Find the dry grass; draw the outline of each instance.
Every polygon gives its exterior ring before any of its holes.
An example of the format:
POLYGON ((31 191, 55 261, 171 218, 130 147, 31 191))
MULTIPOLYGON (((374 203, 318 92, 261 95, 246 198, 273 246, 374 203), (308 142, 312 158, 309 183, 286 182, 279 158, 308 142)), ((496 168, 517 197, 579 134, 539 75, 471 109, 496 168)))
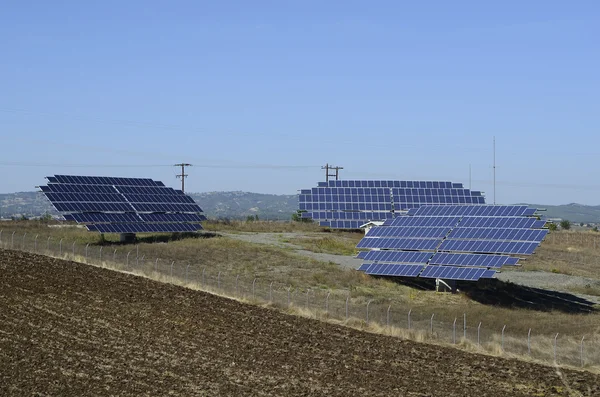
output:
MULTIPOLYGON (((575 357, 581 337, 597 345, 600 338, 600 314, 573 314, 556 311, 545 312, 480 304, 461 294, 448 294, 416 289, 390 281, 369 277, 360 272, 343 269, 334 264, 315 261, 280 248, 244 242, 223 237, 178 240, 167 243, 141 243, 136 246, 105 246, 104 265, 123 271, 126 252, 133 252, 131 259, 138 253, 146 259, 140 263, 136 273, 166 282, 175 282, 189 287, 208 289, 229 296, 235 295, 233 284, 238 275, 248 297, 249 285, 254 277, 259 279, 257 296, 267 297, 267 287, 271 281, 275 283, 274 289, 280 303, 285 301, 285 289, 289 286, 295 294, 308 288, 312 289, 310 312, 312 317, 326 317, 346 325, 363 327, 376 333, 385 324, 385 311, 391 305, 395 323, 404 321, 410 309, 415 330, 396 331, 397 336, 420 340, 431 338, 427 333, 431 316, 435 316, 436 337, 447 342, 451 340, 448 333, 455 318, 459 320, 461 337, 463 312, 467 314, 469 340, 474 341, 474 329, 481 322, 483 339, 481 345, 475 347, 467 341, 461 343, 464 349, 477 351, 481 349, 496 354, 502 354, 499 337, 503 326, 507 326, 504 341, 509 351, 524 354, 527 331, 532 328, 534 357, 541 357, 547 361, 552 352, 551 338, 559 332, 562 349, 572 350, 575 357), (371 301, 370 311, 373 319, 367 326, 364 320, 346 320, 320 313, 317 307, 323 308, 327 292, 331 292, 330 303, 340 314, 347 294, 351 295, 352 317, 359 318, 364 317, 366 303, 371 301), (212 287, 198 285, 202 269, 212 281, 212 287), (168 276, 168 264, 174 261, 177 265, 174 278, 168 276), (219 290, 214 289, 214 281, 220 271, 222 285, 219 290), (189 264, 190 280, 184 280, 182 270, 189 264), (109 260, 108 253, 117 248, 116 263, 109 260), (158 272, 153 268, 154 258, 160 258, 158 272)), ((20 244, 23 233, 27 232, 27 236, 39 235, 40 243, 51 235, 55 252, 58 239, 63 238, 68 248, 74 240, 78 245, 76 260, 83 261, 81 244, 98 243, 98 235, 74 228, 50 228, 36 222, 12 223, 0 225, 3 229, 2 239, 5 245, 10 241, 12 231, 16 229, 15 245, 20 244)), ((568 245, 565 239, 548 237, 540 252, 555 250, 566 255, 572 255, 574 249, 568 250, 563 246, 580 249, 589 258, 594 257, 594 249, 586 246, 587 239, 577 240, 578 234, 572 234, 568 245)), ((327 233, 320 236, 310 235, 305 244, 315 245, 316 249, 330 249, 341 241, 345 249, 349 249, 351 239, 360 237, 350 234, 327 233), (317 240, 325 240, 324 245, 319 248, 317 240)), ((574 273, 590 275, 596 274, 592 265, 567 269, 574 273)), ((97 258, 99 246, 91 246, 89 258, 97 258)), ((535 259, 525 264, 528 269, 543 255, 536 255, 535 259)), ((597 356, 587 358, 600 363, 600 351, 597 356)), ((546 266, 560 266, 553 255, 555 262, 546 266)), ((69 259, 70 254, 63 254, 69 259)))
POLYGON ((301 237, 282 240, 285 242, 294 244, 302 247, 303 249, 319 253, 325 253, 341 255, 348 255, 353 256, 357 254, 356 246, 364 235, 361 233, 331 233, 324 236, 323 235, 315 237, 312 235, 309 237, 301 237))
POLYGON ((590 231, 580 232, 559 231, 550 233, 540 247, 532 257, 522 262, 523 266, 523 270, 540 270, 557 273, 593 278, 597 278, 600 273, 600 233, 590 231))
POLYGON ((252 232, 275 233, 298 232, 324 232, 329 230, 329 229, 319 226, 318 223, 310 222, 299 222, 267 221, 254 221, 250 222, 233 220, 233 221, 221 221, 210 220, 202 223, 204 229, 208 231, 239 232, 252 232))

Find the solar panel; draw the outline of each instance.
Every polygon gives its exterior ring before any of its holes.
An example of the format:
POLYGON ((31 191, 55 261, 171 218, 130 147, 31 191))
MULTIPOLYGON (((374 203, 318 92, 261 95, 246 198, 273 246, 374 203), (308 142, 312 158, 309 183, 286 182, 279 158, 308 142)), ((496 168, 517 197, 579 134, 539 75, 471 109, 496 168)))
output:
POLYGON ((361 252, 359 253, 358 258, 376 262, 386 262, 409 263, 426 263, 431 258, 432 254, 431 252, 396 251, 388 250, 371 250, 373 251, 361 252))
POLYGON ((382 276, 414 277, 418 275, 424 267, 424 264, 418 264, 420 265, 412 264, 364 264, 358 269, 365 272, 366 274, 382 276))
POLYGON ((483 277, 482 276, 491 274, 489 269, 483 268, 473 268, 461 267, 445 266, 429 265, 424 268, 419 277, 426 278, 436 278, 449 280, 453 280, 476 281, 483 277))
POLYGON ((72 220, 85 225, 89 230, 104 233, 181 232, 196 231, 201 229, 200 222, 206 219, 201 213, 201 209, 192 198, 180 191, 167 187, 161 182, 146 178, 123 178, 88 176, 56 175, 48 178, 48 185, 39 187, 56 209, 63 214, 66 220, 72 220))
POLYGON ((356 227, 356 225, 336 221, 345 219, 350 220, 381 221, 393 218, 395 214, 411 211, 424 205, 478 205, 485 204, 485 200, 481 192, 465 189, 462 184, 442 181, 399 181, 357 180, 337 181, 319 182, 316 187, 309 189, 300 189, 298 209, 306 212, 303 217, 321 221, 321 225, 336 228, 356 227))
POLYGON ((369 248, 373 251, 359 254, 360 258, 381 265, 386 264, 379 262, 402 263, 426 263, 427 266, 418 277, 476 281, 480 278, 493 278, 497 269, 506 266, 514 266, 518 264, 519 256, 531 255, 547 235, 548 230, 542 228, 546 223, 533 217, 535 210, 523 206, 457 205, 422 206, 385 222, 382 226, 373 227, 364 238, 358 243, 357 248, 369 248))

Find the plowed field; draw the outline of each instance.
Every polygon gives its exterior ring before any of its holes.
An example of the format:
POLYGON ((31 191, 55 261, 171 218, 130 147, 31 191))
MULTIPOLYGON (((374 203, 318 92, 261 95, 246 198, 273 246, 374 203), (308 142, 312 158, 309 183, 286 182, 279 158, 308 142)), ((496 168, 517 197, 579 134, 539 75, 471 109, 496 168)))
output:
POLYGON ((529 363, 474 354, 376 335, 293 316, 186 289, 104 269, 17 252, 0 250, 0 396, 40 395, 66 396, 115 395, 286 396, 531 396, 600 395, 600 376, 591 373, 556 369, 529 363))

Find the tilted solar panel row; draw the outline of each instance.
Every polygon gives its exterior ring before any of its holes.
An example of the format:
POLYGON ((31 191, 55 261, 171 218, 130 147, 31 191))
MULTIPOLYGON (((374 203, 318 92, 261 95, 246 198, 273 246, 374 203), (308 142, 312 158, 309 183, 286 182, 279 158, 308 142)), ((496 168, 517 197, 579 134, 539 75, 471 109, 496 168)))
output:
POLYGON ((126 201, 123 195, 117 193, 113 194, 99 194, 77 193, 46 193, 47 198, 54 203, 59 202, 82 202, 105 203, 125 203, 126 201))
POLYGON ((126 224, 112 223, 114 224, 106 223, 100 223, 86 226, 90 231, 96 231, 102 233, 143 233, 166 232, 195 232, 202 229, 201 224, 185 223, 138 223, 126 224))
POLYGON ((351 221, 345 220, 347 221, 343 221, 339 220, 341 221, 321 221, 320 220, 319 225, 323 227, 328 227, 336 229, 358 229, 365 223, 363 220, 357 221, 351 221))
POLYGON ((386 198, 430 196, 441 197, 459 196, 468 197, 482 197, 473 195, 471 190, 467 189, 412 189, 408 188, 404 189, 386 188, 342 188, 320 187, 316 187, 309 189, 301 189, 299 196, 306 198, 318 198, 335 197, 342 198, 347 197, 353 199, 369 197, 386 197, 386 198))
POLYGON ((529 207, 525 206, 514 206, 492 205, 474 205, 472 206, 425 206, 418 208, 420 209, 410 211, 408 215, 419 216, 455 216, 459 215, 464 216, 524 216, 529 207))
POLYGON ((363 251, 359 253, 358 258, 363 259, 367 261, 380 262, 411 263, 426 263, 432 257, 433 253, 431 252, 398 251, 389 250, 374 250, 370 251, 363 251))
POLYGON ((481 240, 459 240, 445 239, 439 248, 439 251, 454 251, 458 252, 487 253, 514 254, 531 255, 540 243, 534 242, 504 242, 481 240))
POLYGON ((459 224, 458 223, 457 228, 487 228, 506 229, 510 228, 527 229, 539 229, 545 226, 545 222, 535 219, 537 218, 515 217, 487 217, 462 217, 459 224))
POLYGON ((150 204, 132 203, 131 205, 139 212, 188 212, 195 213, 202 212, 199 206, 195 204, 169 204, 165 203, 155 204, 150 204))
POLYGON ((76 184, 85 185, 89 184, 94 185, 121 185, 144 186, 165 186, 160 182, 156 182, 148 178, 132 178, 110 177, 80 176, 60 175, 55 175, 52 181, 65 184, 76 184))
POLYGON ((549 230, 510 229, 475 228, 455 228, 447 238, 454 239, 474 239, 489 240, 512 241, 523 241, 540 242, 544 239, 549 230))
POLYGON ((457 183, 442 181, 405 181, 383 180, 331 180, 327 182, 319 182, 318 186, 339 187, 381 187, 426 188, 463 188, 462 183, 457 183))
POLYGON ((155 195, 167 195, 171 196, 176 195, 184 195, 181 191, 173 189, 169 187, 158 187, 136 186, 117 186, 115 187, 120 193, 127 194, 155 195))
POLYGON ((441 238, 447 235, 451 229, 447 227, 399 227, 391 226, 389 227, 376 227, 371 229, 365 237, 365 238, 386 237, 392 237, 396 238, 407 237, 430 238, 441 238))
POLYGON ((321 220, 319 219, 328 220, 369 220, 374 219, 379 220, 393 217, 393 213, 389 212, 375 212, 371 211, 365 212, 352 212, 330 211, 324 211, 320 212, 303 212, 301 216, 304 218, 308 218, 316 220, 321 220))
POLYGON ((191 204, 195 204, 195 201, 191 197, 183 195, 153 195, 127 194, 123 194, 127 201, 134 203, 170 203, 191 204))
POLYGON ((131 212, 127 213, 74 213, 69 215, 65 215, 65 219, 70 220, 69 218, 79 223, 129 223, 142 222, 142 220, 136 213, 131 212))
POLYGON ((455 280, 476 281, 482 278, 493 278, 495 274, 495 270, 490 270, 483 268, 454 267, 450 266, 444 266, 428 265, 419 275, 419 277, 426 278, 437 278, 451 280, 455 280))
POLYGON ((383 211, 392 212, 392 203, 341 203, 328 203, 322 202, 320 203, 299 203, 299 210, 316 211, 325 211, 330 210, 339 211, 383 211))
POLYGON ((457 225, 461 219, 460 217, 420 217, 402 216, 398 216, 389 222, 383 224, 396 227, 441 227, 453 227, 457 225))
POLYGON ((357 248, 371 248, 392 249, 415 250, 433 250, 440 244, 441 240, 437 239, 411 238, 364 238, 358 243, 357 248))
POLYGON ((57 211, 62 212, 135 212, 135 209, 128 203, 78 203, 74 202, 68 203, 54 202, 53 204, 57 211))
POLYGON ((368 274, 372 275, 389 276, 395 276, 416 277, 420 273, 424 266, 424 264, 373 264, 365 263, 358 269, 368 274))
POLYGON ((50 183, 46 186, 40 186, 42 192, 47 193, 84 193, 111 194, 115 194, 119 193, 115 187, 106 185, 80 185, 68 184, 50 183))
POLYGON ((460 266, 470 266, 494 268, 500 268, 505 265, 516 265, 518 262, 518 258, 511 257, 506 255, 472 254, 442 253, 438 252, 429 260, 429 264, 449 265, 460 266))

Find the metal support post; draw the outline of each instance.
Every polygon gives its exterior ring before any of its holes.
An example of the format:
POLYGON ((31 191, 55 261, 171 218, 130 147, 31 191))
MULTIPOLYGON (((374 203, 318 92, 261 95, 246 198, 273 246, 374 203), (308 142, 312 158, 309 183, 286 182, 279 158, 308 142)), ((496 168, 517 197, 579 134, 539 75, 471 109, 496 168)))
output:
POLYGON ((527 337, 528 355, 532 356, 531 355, 531 328, 529 328, 527 337))
POLYGON ((59 242, 59 253, 62 257, 62 243, 63 239, 61 238, 59 242))
POLYGON ((252 285, 252 297, 254 301, 255 298, 255 288, 256 278, 254 278, 252 285))
POLYGON ((432 336, 433 334, 433 322, 434 316, 435 314, 433 313, 430 320, 430 332, 432 336))
POLYGON ((269 288, 269 302, 272 302, 272 290, 273 282, 271 282, 269 288))
POLYGON ((456 317, 453 323, 453 344, 456 344, 456 325, 457 319, 456 317))
POLYGON ((480 347, 480 330, 482 323, 480 322, 477 329, 477 346, 480 347))
POLYGON ((558 332, 555 336, 554 341, 554 363, 558 362, 557 361, 557 339, 559 335, 559 333, 558 332))
POLYGON ((88 243, 85 248, 85 260, 87 264, 88 252, 89 243, 88 243))
POLYGON ((367 303, 366 310, 366 322, 368 325, 369 321, 369 307, 372 301, 373 300, 369 300, 367 303))
POLYGON ((27 233, 24 233, 22 240, 22 250, 25 250, 25 240, 27 233))
POLYGON ((502 329, 501 336, 501 349, 503 353, 505 351, 504 346, 504 334, 506 326, 505 324, 502 329))
POLYGON ((186 267, 185 276, 185 280, 187 284, 188 281, 188 276, 190 264, 189 263, 186 267))
POLYGON ((408 328, 410 331, 411 327, 411 315, 412 309, 409 309, 408 316, 408 328))

